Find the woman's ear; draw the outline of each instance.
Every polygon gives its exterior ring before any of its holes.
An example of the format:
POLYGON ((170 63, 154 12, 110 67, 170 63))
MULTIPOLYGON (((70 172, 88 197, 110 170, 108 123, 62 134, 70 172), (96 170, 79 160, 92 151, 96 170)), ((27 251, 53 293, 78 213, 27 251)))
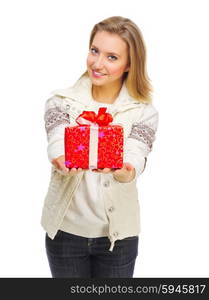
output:
POLYGON ((128 72, 130 68, 129 65, 125 70, 124 72, 128 72))

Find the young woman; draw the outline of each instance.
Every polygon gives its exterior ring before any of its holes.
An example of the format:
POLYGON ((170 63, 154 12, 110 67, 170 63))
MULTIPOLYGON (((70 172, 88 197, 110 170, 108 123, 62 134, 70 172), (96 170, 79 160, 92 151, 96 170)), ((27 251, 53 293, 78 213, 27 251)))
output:
POLYGON ((146 71, 146 51, 142 35, 138 27, 129 19, 118 16, 114 16, 104 20, 95 25, 90 35, 89 50, 87 58, 87 69, 74 85, 67 89, 55 90, 46 102, 45 107, 45 126, 47 134, 48 144, 47 152, 49 160, 52 164, 50 183, 43 207, 41 223, 46 232, 45 242, 47 256, 51 272, 53 277, 84 277, 88 278, 109 277, 133 277, 135 262, 138 255, 138 244, 140 228, 140 223, 138 193, 136 185, 138 177, 144 170, 148 154, 152 149, 158 124, 158 112, 153 106, 150 94, 152 90, 146 71), (94 111, 98 113, 99 107, 106 107, 108 112, 113 116, 113 123, 123 124, 124 132, 123 168, 115 170, 107 168, 97 169, 66 168, 64 152, 64 127, 71 125, 78 125, 75 120, 84 110, 94 111))

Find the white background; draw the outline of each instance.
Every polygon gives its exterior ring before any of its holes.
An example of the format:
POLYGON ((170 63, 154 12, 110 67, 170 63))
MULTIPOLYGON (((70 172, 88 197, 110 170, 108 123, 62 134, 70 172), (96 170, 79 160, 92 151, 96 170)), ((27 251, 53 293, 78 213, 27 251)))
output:
POLYGON ((147 49, 147 63, 148 73, 154 87, 153 104, 159 113, 159 125, 155 143, 148 159, 146 170, 138 181, 142 229, 139 240, 139 254, 135 268, 134 277, 209 277, 208 211, 209 189, 208 176, 209 170, 208 123, 209 109, 208 76, 209 64, 208 55, 209 51, 208 34, 208 1, 177 0, 111 1, 72 1, 68 0, 46 1, 14 1, 8 0, 0 3, 0 43, 1 125, 1 153, 0 266, 0 277, 51 277, 44 245, 45 233, 40 224, 41 212, 49 181, 50 167, 46 152, 47 144, 43 115, 45 101, 53 89, 70 87, 86 69, 86 61, 90 32, 95 23, 114 15, 118 15, 132 19, 142 31, 147 49))

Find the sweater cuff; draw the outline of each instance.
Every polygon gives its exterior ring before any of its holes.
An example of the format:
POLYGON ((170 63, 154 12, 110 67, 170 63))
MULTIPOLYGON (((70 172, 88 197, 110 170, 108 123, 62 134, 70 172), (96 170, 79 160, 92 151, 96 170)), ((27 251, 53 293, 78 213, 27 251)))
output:
POLYGON ((63 140, 60 140, 55 142, 51 144, 50 143, 47 147, 47 150, 48 158, 51 163, 52 159, 56 158, 62 155, 65 155, 64 142, 63 140))
POLYGON ((135 169, 135 175, 134 178, 130 181, 125 183, 131 183, 137 180, 137 179, 141 172, 140 171, 139 167, 134 165, 134 164, 129 161, 128 162, 132 164, 132 165, 135 169))
POLYGON ((134 177, 130 182, 137 180, 137 179, 143 172, 145 168, 146 162, 146 157, 137 157, 137 159, 135 155, 125 155, 124 160, 124 162, 127 162, 131 164, 135 169, 135 175, 134 177))
POLYGON ((142 160, 144 161, 140 164, 136 164, 129 159, 128 161, 124 161, 130 163, 131 163, 131 164, 135 169, 135 174, 134 178, 131 181, 127 182, 122 182, 116 179, 112 173, 113 180, 120 184, 127 185, 133 183, 135 181, 137 181, 139 175, 143 172, 145 165, 145 159, 142 160), (141 169, 143 168, 143 170, 141 169), (143 167, 142 166, 143 164, 143 167))

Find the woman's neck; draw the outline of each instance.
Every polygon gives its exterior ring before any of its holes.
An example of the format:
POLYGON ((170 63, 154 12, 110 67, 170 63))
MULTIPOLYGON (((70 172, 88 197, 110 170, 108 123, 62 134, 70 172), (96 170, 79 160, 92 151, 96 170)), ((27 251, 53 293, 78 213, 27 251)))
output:
POLYGON ((92 96, 95 101, 100 102, 111 104, 113 104, 116 99, 117 98, 119 94, 121 89, 121 85, 119 86, 109 87, 111 86, 98 86, 92 85, 92 96))

